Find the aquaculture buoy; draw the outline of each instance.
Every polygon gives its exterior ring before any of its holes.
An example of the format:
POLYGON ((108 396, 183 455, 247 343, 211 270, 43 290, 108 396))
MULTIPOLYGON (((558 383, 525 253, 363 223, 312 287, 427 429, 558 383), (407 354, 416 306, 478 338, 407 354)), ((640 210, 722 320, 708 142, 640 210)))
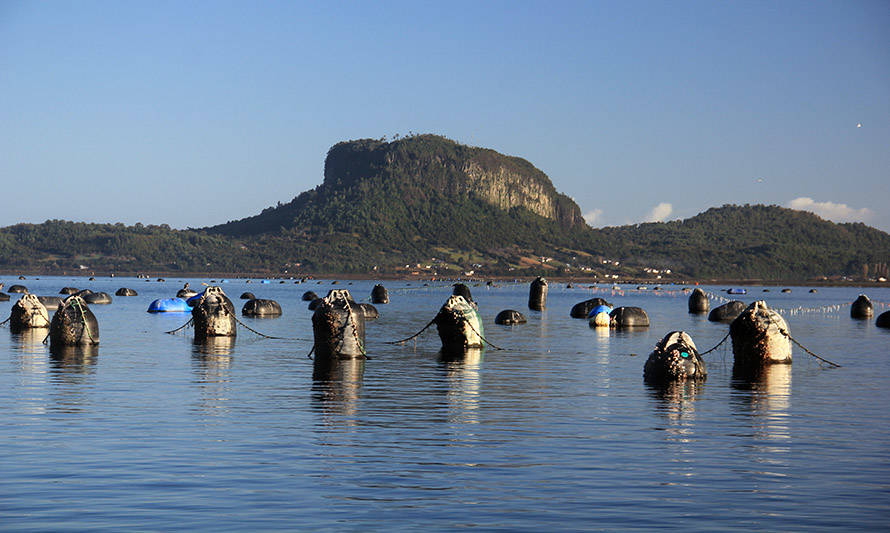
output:
POLYGON ((636 307, 617 307, 610 314, 610 326, 616 328, 643 327, 648 327, 650 324, 648 315, 642 308, 636 307))
POLYGON ((251 299, 246 302, 242 308, 242 316, 259 317, 276 317, 282 315, 282 309, 279 303, 274 300, 266 299, 251 299))
POLYGON ((589 319, 589 317, 591 310, 598 306, 602 305, 611 307, 611 305, 604 299, 598 297, 579 302, 573 306, 570 311, 570 316, 573 318, 578 318, 589 319))
POLYGON ((610 327, 612 322, 611 318, 611 314, 613 310, 612 306, 608 305, 599 305, 590 310, 588 317, 589 325, 595 327, 610 327))
POLYGON ((539 311, 544 309, 546 306, 546 302, 548 290, 548 284, 544 277, 538 277, 530 284, 529 300, 528 304, 530 309, 539 311))
POLYGON ((710 302, 705 293, 699 288, 695 288, 690 295, 688 301, 688 309, 689 313, 699 314, 700 313, 708 313, 710 302))
POLYGON ((383 285, 378 284, 373 287, 371 294, 371 300, 373 304, 385 304, 389 303, 388 291, 383 285))
POLYGON ((506 309, 498 313, 495 318, 495 323, 501 325, 510 325, 523 324, 527 322, 526 317, 518 311, 510 309, 506 309))
POLYGON ((654 351, 650 354, 644 366, 644 380, 649 383, 660 383, 673 381, 698 380, 706 379, 707 373, 704 361, 698 352, 693 340, 685 331, 672 331, 656 344, 654 351))
POLYGON ((355 306, 348 290, 331 290, 326 297, 320 300, 312 317, 312 322, 314 338, 314 348, 316 359, 341 359, 366 358, 365 343, 365 325, 363 312, 355 306))
POLYGON ((180 298, 166 298, 164 299, 158 299, 151 302, 148 308, 147 312, 151 313, 168 312, 190 312, 191 308, 186 301, 180 298))
POLYGON ((466 285, 461 283, 453 284, 453 289, 452 294, 462 296, 467 302, 472 303, 473 301, 470 290, 466 285))
POLYGON ((99 345, 99 328, 97 320, 84 300, 79 295, 71 295, 66 298, 53 316, 50 327, 50 348, 67 346, 99 345))
POLYGON ((735 364, 745 368, 755 368, 766 364, 783 363, 790 364, 792 359, 791 354, 791 343, 787 323, 777 312, 769 308, 763 300, 752 302, 730 325, 730 330, 735 364))
POLYGON ((745 310, 746 305, 743 301, 734 300, 712 309, 708 316, 708 320, 714 322, 730 322, 745 310))
POLYGON ((867 296, 861 293, 856 300, 852 303, 850 311, 851 318, 858 319, 867 319, 872 317, 874 313, 874 309, 873 304, 867 296))
POLYGON ((50 318, 46 307, 41 303, 36 295, 30 294, 24 294, 11 308, 9 320, 10 330, 17 333, 27 329, 33 329, 46 328, 50 327, 50 318))

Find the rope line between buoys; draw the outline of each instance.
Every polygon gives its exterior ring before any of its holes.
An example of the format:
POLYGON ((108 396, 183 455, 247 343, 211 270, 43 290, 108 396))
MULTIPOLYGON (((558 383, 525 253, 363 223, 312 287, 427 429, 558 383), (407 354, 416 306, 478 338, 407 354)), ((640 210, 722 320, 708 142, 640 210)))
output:
POLYGON ((433 324, 434 324, 436 319, 435 316, 432 320, 419 331, 413 335, 404 339, 396 341, 390 341, 384 343, 393 345, 402 343, 417 337, 433 324))
POLYGON ((819 360, 824 362, 837 368, 841 368, 841 365, 830 361, 817 355, 809 350, 798 341, 791 336, 786 330, 780 328, 779 331, 790 340, 795 344, 805 351, 805 352, 819 360))
POLYGON ((468 320, 464 319, 468 326, 479 336, 481 340, 497 350, 505 350, 505 348, 500 347, 494 344, 489 341, 473 327, 472 323, 468 320))
POLYGON ((86 331, 89 338, 90 338, 91 342, 95 343, 96 342, 93 338, 86 319, 84 309, 78 298, 75 298, 72 303, 76 304, 81 313, 81 318, 83 323, 83 327, 86 331))
POLYGON ((711 352, 715 350, 720 346, 730 337, 730 333, 727 333, 725 337, 716 345, 712 348, 704 352, 702 352, 698 355, 702 356, 711 352))
POLYGON ((185 324, 173 330, 167 331, 164 333, 169 334, 174 334, 181 330, 182 330, 194 324, 194 318, 190 318, 185 324))
POLYGON ((262 337, 270 339, 281 340, 293 340, 309 342, 314 342, 307 339, 295 338, 289 338, 272 336, 264 334, 258 331, 251 328, 241 321, 233 314, 232 316, 237 323, 248 330, 262 337))

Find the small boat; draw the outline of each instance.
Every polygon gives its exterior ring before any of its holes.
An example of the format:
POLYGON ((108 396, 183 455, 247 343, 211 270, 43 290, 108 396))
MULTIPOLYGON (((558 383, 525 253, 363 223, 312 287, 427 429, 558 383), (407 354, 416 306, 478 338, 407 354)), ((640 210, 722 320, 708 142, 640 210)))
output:
POLYGON ((731 288, 727 290, 727 294, 739 295, 743 295, 747 294, 747 289, 741 288, 731 288))

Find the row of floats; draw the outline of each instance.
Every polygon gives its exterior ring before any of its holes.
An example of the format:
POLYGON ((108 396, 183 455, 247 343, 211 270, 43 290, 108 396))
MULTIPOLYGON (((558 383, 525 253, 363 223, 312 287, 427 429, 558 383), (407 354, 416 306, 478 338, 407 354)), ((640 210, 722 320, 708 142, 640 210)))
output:
MULTIPOLYGON (((791 339, 786 320, 762 300, 748 304, 733 300, 710 311, 710 298, 698 287, 689 296, 688 307, 690 313, 709 313, 709 320, 728 323, 736 368, 750 371, 772 364, 791 364, 791 339)), ((104 293, 64 288, 61 293, 72 291, 67 297, 40 297, 27 293, 13 306, 8 321, 13 332, 31 328, 49 328, 50 347, 99 345, 99 324, 87 305, 95 303, 110 303, 110 297, 104 293), (52 318, 47 312, 56 309, 52 318)), ((315 361, 366 358, 365 321, 379 316, 373 304, 355 302, 348 290, 333 289, 322 299, 310 290, 303 294, 303 300, 311 303, 315 361)), ((238 331, 234 305, 220 286, 209 286, 199 293, 186 286, 174 298, 155 300, 150 305, 148 312, 190 311, 196 343, 217 337, 234 337, 238 331)), ((481 348, 488 344, 477 305, 466 285, 458 283, 433 319, 415 335, 399 342, 413 339, 432 325, 436 326, 444 353, 453 354, 481 348)), ((683 331, 670 331, 656 346, 644 365, 644 378, 653 382, 706 379, 705 364, 691 336, 683 331)), ((614 307, 601 297, 578 302, 570 311, 572 318, 587 318, 591 327, 624 328, 649 327, 649 317, 640 307, 614 307)), ((248 300, 241 311, 245 316, 276 316, 281 314, 281 306, 273 300, 258 299, 251 293, 243 293, 240 298, 248 300)), ((530 284, 528 307, 533 310, 543 310, 546 305, 548 283, 540 276, 530 284)), ((870 319, 874 314, 874 306, 867 296, 861 295, 851 305, 851 318, 870 319)), ((500 312, 495 319, 496 324, 512 325, 526 322, 525 316, 517 310, 507 309, 500 312)), ((376 304, 389 303, 388 290, 378 283, 372 290, 371 301, 376 304)), ((890 310, 878 316, 877 327, 890 328, 890 310)), ((115 294, 121 296, 137 295, 132 289, 122 288, 115 294)))

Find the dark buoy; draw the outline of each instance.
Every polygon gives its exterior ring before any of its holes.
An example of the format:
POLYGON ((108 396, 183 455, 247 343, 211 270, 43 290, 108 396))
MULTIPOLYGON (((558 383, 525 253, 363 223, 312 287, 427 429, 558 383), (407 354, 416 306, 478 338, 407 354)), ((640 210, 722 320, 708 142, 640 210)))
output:
POLYGON ((115 294, 117 296, 138 296, 138 292, 134 290, 129 288, 122 287, 117 290, 115 294))
POLYGON ((469 287, 466 285, 461 283, 453 284, 453 289, 452 294, 455 295, 462 296, 466 302, 472 303, 473 301, 469 287))
POLYGON ((709 300, 704 292, 699 288, 695 288, 690 295, 688 301, 688 312, 694 314, 707 313, 709 310, 709 300))
POLYGON ((540 311, 546 307, 546 302, 548 290, 548 284, 545 278, 541 277, 538 277, 532 281, 530 288, 528 305, 530 309, 540 311))
POLYGON ((876 326, 880 328, 890 328, 890 311, 886 311, 879 315, 876 321, 876 326))
POLYGON ((376 320, 379 316, 379 312, 376 307, 371 304, 367 303, 360 303, 356 304, 354 303, 352 304, 358 306, 361 310, 365 319, 368 320, 376 320))
POLYGON ((67 346, 99 345, 99 332, 98 321, 83 299, 77 295, 71 295, 66 298, 53 316, 50 327, 50 349, 67 346))
POLYGON ((12 306, 9 319, 10 331, 17 333, 27 329, 46 328, 50 327, 50 318, 46 307, 39 301, 38 297, 32 294, 25 294, 12 306))
POLYGON ((98 305, 111 304, 112 300, 111 296, 105 292, 92 292, 82 296, 87 303, 91 305, 98 305))
POLYGON ((636 307, 617 307, 610 314, 611 327, 617 328, 638 327, 648 327, 650 323, 648 315, 642 308, 636 307))
POLYGON ((791 293, 792 291, 793 290, 789 288, 785 288, 781 290, 781 293, 791 293))
POLYGON ((236 337, 236 320, 234 307, 231 301, 219 286, 209 286, 204 290, 203 294, 192 309, 192 316, 194 321, 195 339, 199 341, 211 337, 236 337))
POLYGON ((858 319, 867 319, 872 317, 874 313, 874 309, 873 304, 867 296, 861 293, 856 300, 852 303, 850 312, 851 318, 858 319))
POLYGON ((745 369, 757 368, 764 365, 777 363, 790 364, 792 359, 791 354, 791 345, 787 324, 777 312, 769 308, 763 300, 752 302, 730 325, 730 331, 735 365, 745 369))
POLYGON ((251 292, 243 292, 240 297, 240 299, 244 299, 251 300, 256 299, 255 295, 251 292))
POLYGON ((41 304, 43 304, 47 311, 53 311, 57 310, 59 306, 61 306, 64 299, 60 297, 56 296, 39 296, 37 297, 41 304))
POLYGON ((745 310, 746 305, 743 301, 733 300, 715 308, 709 313, 708 320, 714 322, 730 322, 736 318, 745 310))
POLYGON ((365 343, 365 321, 363 313, 354 303, 348 290, 331 290, 326 297, 320 300, 312 317, 312 322, 314 338, 314 350, 316 359, 329 359, 333 358, 342 359, 366 358, 365 343))
POLYGON ((611 304, 605 300, 597 297, 577 303, 572 308, 569 315, 573 318, 577 318, 588 319, 591 310, 598 306, 603 305, 611 307, 611 304))
POLYGON ((673 381, 698 380, 706 379, 707 373, 704 361, 699 354, 693 341, 687 333, 682 331, 672 331, 656 344, 655 349, 649 356, 644 366, 644 380, 648 383, 659 384, 673 381))
POLYGON ((302 296, 302 300, 305 301, 311 302, 319 298, 315 292, 311 291, 305 291, 302 296))
POLYGON ((523 324, 527 322, 526 317, 518 311, 510 309, 506 309, 498 313, 495 318, 495 323, 501 325, 508 325, 523 324))
POLYGON ((78 292, 80 291, 76 288, 72 287, 63 287, 59 292, 59 294, 70 295, 78 292))
POLYGON ((266 299, 249 299, 244 305, 242 309, 242 316, 259 317, 276 317, 282 315, 282 309, 279 303, 274 300, 266 299))
POLYGON ((483 347, 483 331, 481 318, 474 303, 467 301, 462 295, 452 295, 440 309, 434 320, 442 343, 442 350, 448 352, 460 352, 468 348, 483 347))
POLYGON ((376 284, 373 288, 371 292, 371 300, 373 304, 389 304, 388 290, 381 284, 376 284))

